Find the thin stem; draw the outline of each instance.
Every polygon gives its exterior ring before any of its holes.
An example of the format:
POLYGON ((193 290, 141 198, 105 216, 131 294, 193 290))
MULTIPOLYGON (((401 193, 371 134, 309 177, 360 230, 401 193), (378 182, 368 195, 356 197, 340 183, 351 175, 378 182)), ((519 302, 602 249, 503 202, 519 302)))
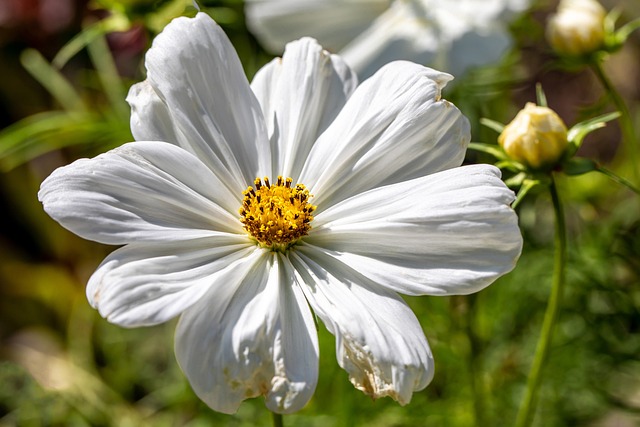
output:
POLYGON ((624 178, 603 167, 597 167, 596 171, 600 172, 608 177, 617 183, 622 185, 626 187, 635 193, 640 195, 640 189, 636 187, 630 182, 624 178))
POLYGON ((283 422, 283 418, 282 414, 277 414, 279 413, 272 412, 273 427, 282 427, 284 426, 283 422))
POLYGON ((566 253, 567 247, 566 227, 563 209, 557 190, 556 183, 552 175, 551 179, 550 190, 555 215, 554 262, 554 267, 551 292, 544 318, 540 337, 538 341, 534 358, 529 374, 526 391, 518 412, 516 423, 516 427, 525 427, 531 424, 536 403, 538 391, 541 381, 543 368, 549 353, 550 345, 559 310, 565 278, 565 271, 567 258, 566 253))
POLYGON ((638 151, 638 142, 636 136, 632 118, 624 100, 615 87, 605 72, 600 59, 597 58, 592 61, 591 66, 592 69, 611 98, 617 110, 621 113, 620 122, 622 133, 631 160, 631 164, 633 168, 633 175, 636 181, 639 182, 638 162, 639 158, 638 151))
POLYGON ((471 380, 471 389, 473 396, 473 400, 476 426, 485 426, 490 424, 486 422, 485 408, 486 404, 484 393, 484 385, 482 377, 482 370, 480 356, 482 352, 482 346, 481 339, 478 335, 473 325, 477 324, 476 320, 477 304, 477 295, 469 295, 466 299, 468 304, 465 315, 465 326, 469 343, 469 348, 468 361, 471 380))

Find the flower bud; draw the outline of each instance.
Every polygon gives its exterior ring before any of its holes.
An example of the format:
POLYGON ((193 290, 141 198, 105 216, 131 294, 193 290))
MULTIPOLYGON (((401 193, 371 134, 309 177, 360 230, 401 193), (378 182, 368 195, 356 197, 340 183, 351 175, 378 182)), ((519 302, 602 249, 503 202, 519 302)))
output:
POLYGON ((546 30, 546 36, 551 46, 557 53, 572 56, 579 56, 593 52, 602 47, 605 35, 604 24, 606 13, 605 9, 595 0, 561 0, 556 14, 549 19, 546 30))
POLYGON ((543 169, 554 166, 560 158, 568 144, 567 135, 567 129, 561 118, 552 110, 546 107, 538 106, 532 103, 527 103, 524 109, 519 112, 510 124, 506 126, 498 138, 498 142, 509 157, 532 169, 543 169))

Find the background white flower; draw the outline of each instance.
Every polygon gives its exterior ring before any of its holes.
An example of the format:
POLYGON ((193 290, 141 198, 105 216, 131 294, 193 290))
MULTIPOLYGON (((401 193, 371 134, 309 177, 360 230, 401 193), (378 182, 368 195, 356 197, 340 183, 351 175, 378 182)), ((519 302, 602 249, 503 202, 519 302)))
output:
POLYGON ((336 337, 337 358, 355 386, 373 397, 391 396, 402 404, 408 403, 414 391, 424 388, 433 376, 433 357, 417 319, 396 292, 412 295, 466 294, 480 290, 513 268, 522 246, 516 215, 509 206, 514 196, 501 181, 498 169, 488 165, 460 167, 469 139, 469 124, 456 107, 439 97, 450 76, 409 62, 392 62, 358 87, 353 73, 338 56, 329 54, 309 37, 289 44, 283 57, 265 65, 249 86, 235 51, 221 29, 202 12, 194 18, 177 18, 156 38, 146 58, 147 80, 132 87, 128 99, 132 108, 131 125, 136 141, 91 159, 82 159, 57 170, 43 182, 39 196, 47 213, 71 231, 90 240, 124 246, 105 258, 86 286, 89 302, 109 321, 127 327, 154 325, 180 315, 175 342, 176 358, 198 396, 217 411, 233 413, 246 398, 264 395, 269 409, 283 414, 301 409, 312 396, 318 378, 318 341, 311 308, 336 337), (255 178, 271 177, 272 187, 287 191, 275 182, 279 174, 308 186, 315 208, 309 234, 283 245, 259 242, 244 230, 238 209, 252 202, 276 215, 277 209, 251 198, 255 178))
POLYGON ((512 42, 508 29, 509 20, 529 6, 530 0, 464 0, 454 1, 418 0, 248 0, 245 9, 249 28, 269 50, 279 54, 288 41, 304 36, 314 37, 326 48, 339 53, 361 78, 369 77, 384 64, 394 60, 408 60, 446 71, 456 76, 462 76, 469 68, 493 63, 500 59, 510 47, 512 42))

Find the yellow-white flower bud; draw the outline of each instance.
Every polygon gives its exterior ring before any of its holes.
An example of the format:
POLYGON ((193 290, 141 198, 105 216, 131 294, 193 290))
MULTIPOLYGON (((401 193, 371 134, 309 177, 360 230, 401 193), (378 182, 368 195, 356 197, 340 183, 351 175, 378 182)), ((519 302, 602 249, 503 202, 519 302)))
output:
POLYGON ((547 39, 554 50, 560 54, 577 56, 593 52, 602 47, 604 39, 604 21, 607 11, 595 0, 561 0, 557 12, 549 19, 546 30, 547 39))
POLYGON ((554 165, 561 157, 568 143, 567 136, 567 129, 561 118, 552 110, 546 107, 538 106, 532 103, 527 103, 524 109, 519 112, 510 124, 506 126, 497 140, 509 157, 532 169, 543 169, 554 165))

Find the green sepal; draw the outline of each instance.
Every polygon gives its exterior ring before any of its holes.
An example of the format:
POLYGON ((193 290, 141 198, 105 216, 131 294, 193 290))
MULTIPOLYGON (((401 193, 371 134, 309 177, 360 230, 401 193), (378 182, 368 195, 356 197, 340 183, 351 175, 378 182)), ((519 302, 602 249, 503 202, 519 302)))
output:
POLYGON ((546 95, 542 87, 541 83, 536 83, 536 91, 537 105, 540 106, 544 107, 548 107, 546 95))
POLYGON ((631 34, 640 27, 640 18, 631 21, 621 27, 616 32, 615 27, 616 22, 621 14, 621 10, 615 7, 605 18, 604 24, 605 28, 605 35, 604 48, 607 52, 612 53, 622 48, 631 34))
POLYGON ((542 181, 535 179, 525 178, 517 194, 516 198, 512 204, 512 208, 515 209, 521 202, 531 190, 542 183, 542 181))
POLYGON ((522 186, 524 182, 528 175, 525 172, 521 172, 505 180, 504 181, 507 186, 511 188, 517 188, 522 186))
POLYGON ((617 40, 620 44, 624 44, 631 34, 636 30, 640 28, 640 18, 638 18, 629 22, 620 28, 615 34, 617 40))
POLYGON ((604 127, 607 122, 617 118, 621 115, 618 111, 606 114, 578 123, 569 129, 567 136, 569 143, 567 150, 567 157, 572 157, 581 145, 585 137, 594 130, 604 127))
POLYGON ((509 157, 506 154, 501 148, 501 147, 494 144, 479 143, 475 142, 471 142, 468 147, 468 149, 488 154, 501 161, 508 161, 509 157))
POLYGON ((508 170, 515 173, 526 171, 527 169, 524 165, 510 158, 503 150, 500 146, 494 144, 490 144, 471 142, 468 147, 469 149, 488 154, 497 159, 495 166, 501 169, 508 170))
POLYGON ((500 169, 507 170, 516 173, 524 172, 528 169, 525 166, 518 162, 511 159, 507 159, 509 160, 503 160, 496 163, 495 166, 499 168, 500 169))
POLYGON ((593 160, 586 158, 574 158, 576 157, 570 159, 562 165, 562 170, 566 175, 573 176, 581 175, 587 173, 598 170, 598 165, 593 160))

